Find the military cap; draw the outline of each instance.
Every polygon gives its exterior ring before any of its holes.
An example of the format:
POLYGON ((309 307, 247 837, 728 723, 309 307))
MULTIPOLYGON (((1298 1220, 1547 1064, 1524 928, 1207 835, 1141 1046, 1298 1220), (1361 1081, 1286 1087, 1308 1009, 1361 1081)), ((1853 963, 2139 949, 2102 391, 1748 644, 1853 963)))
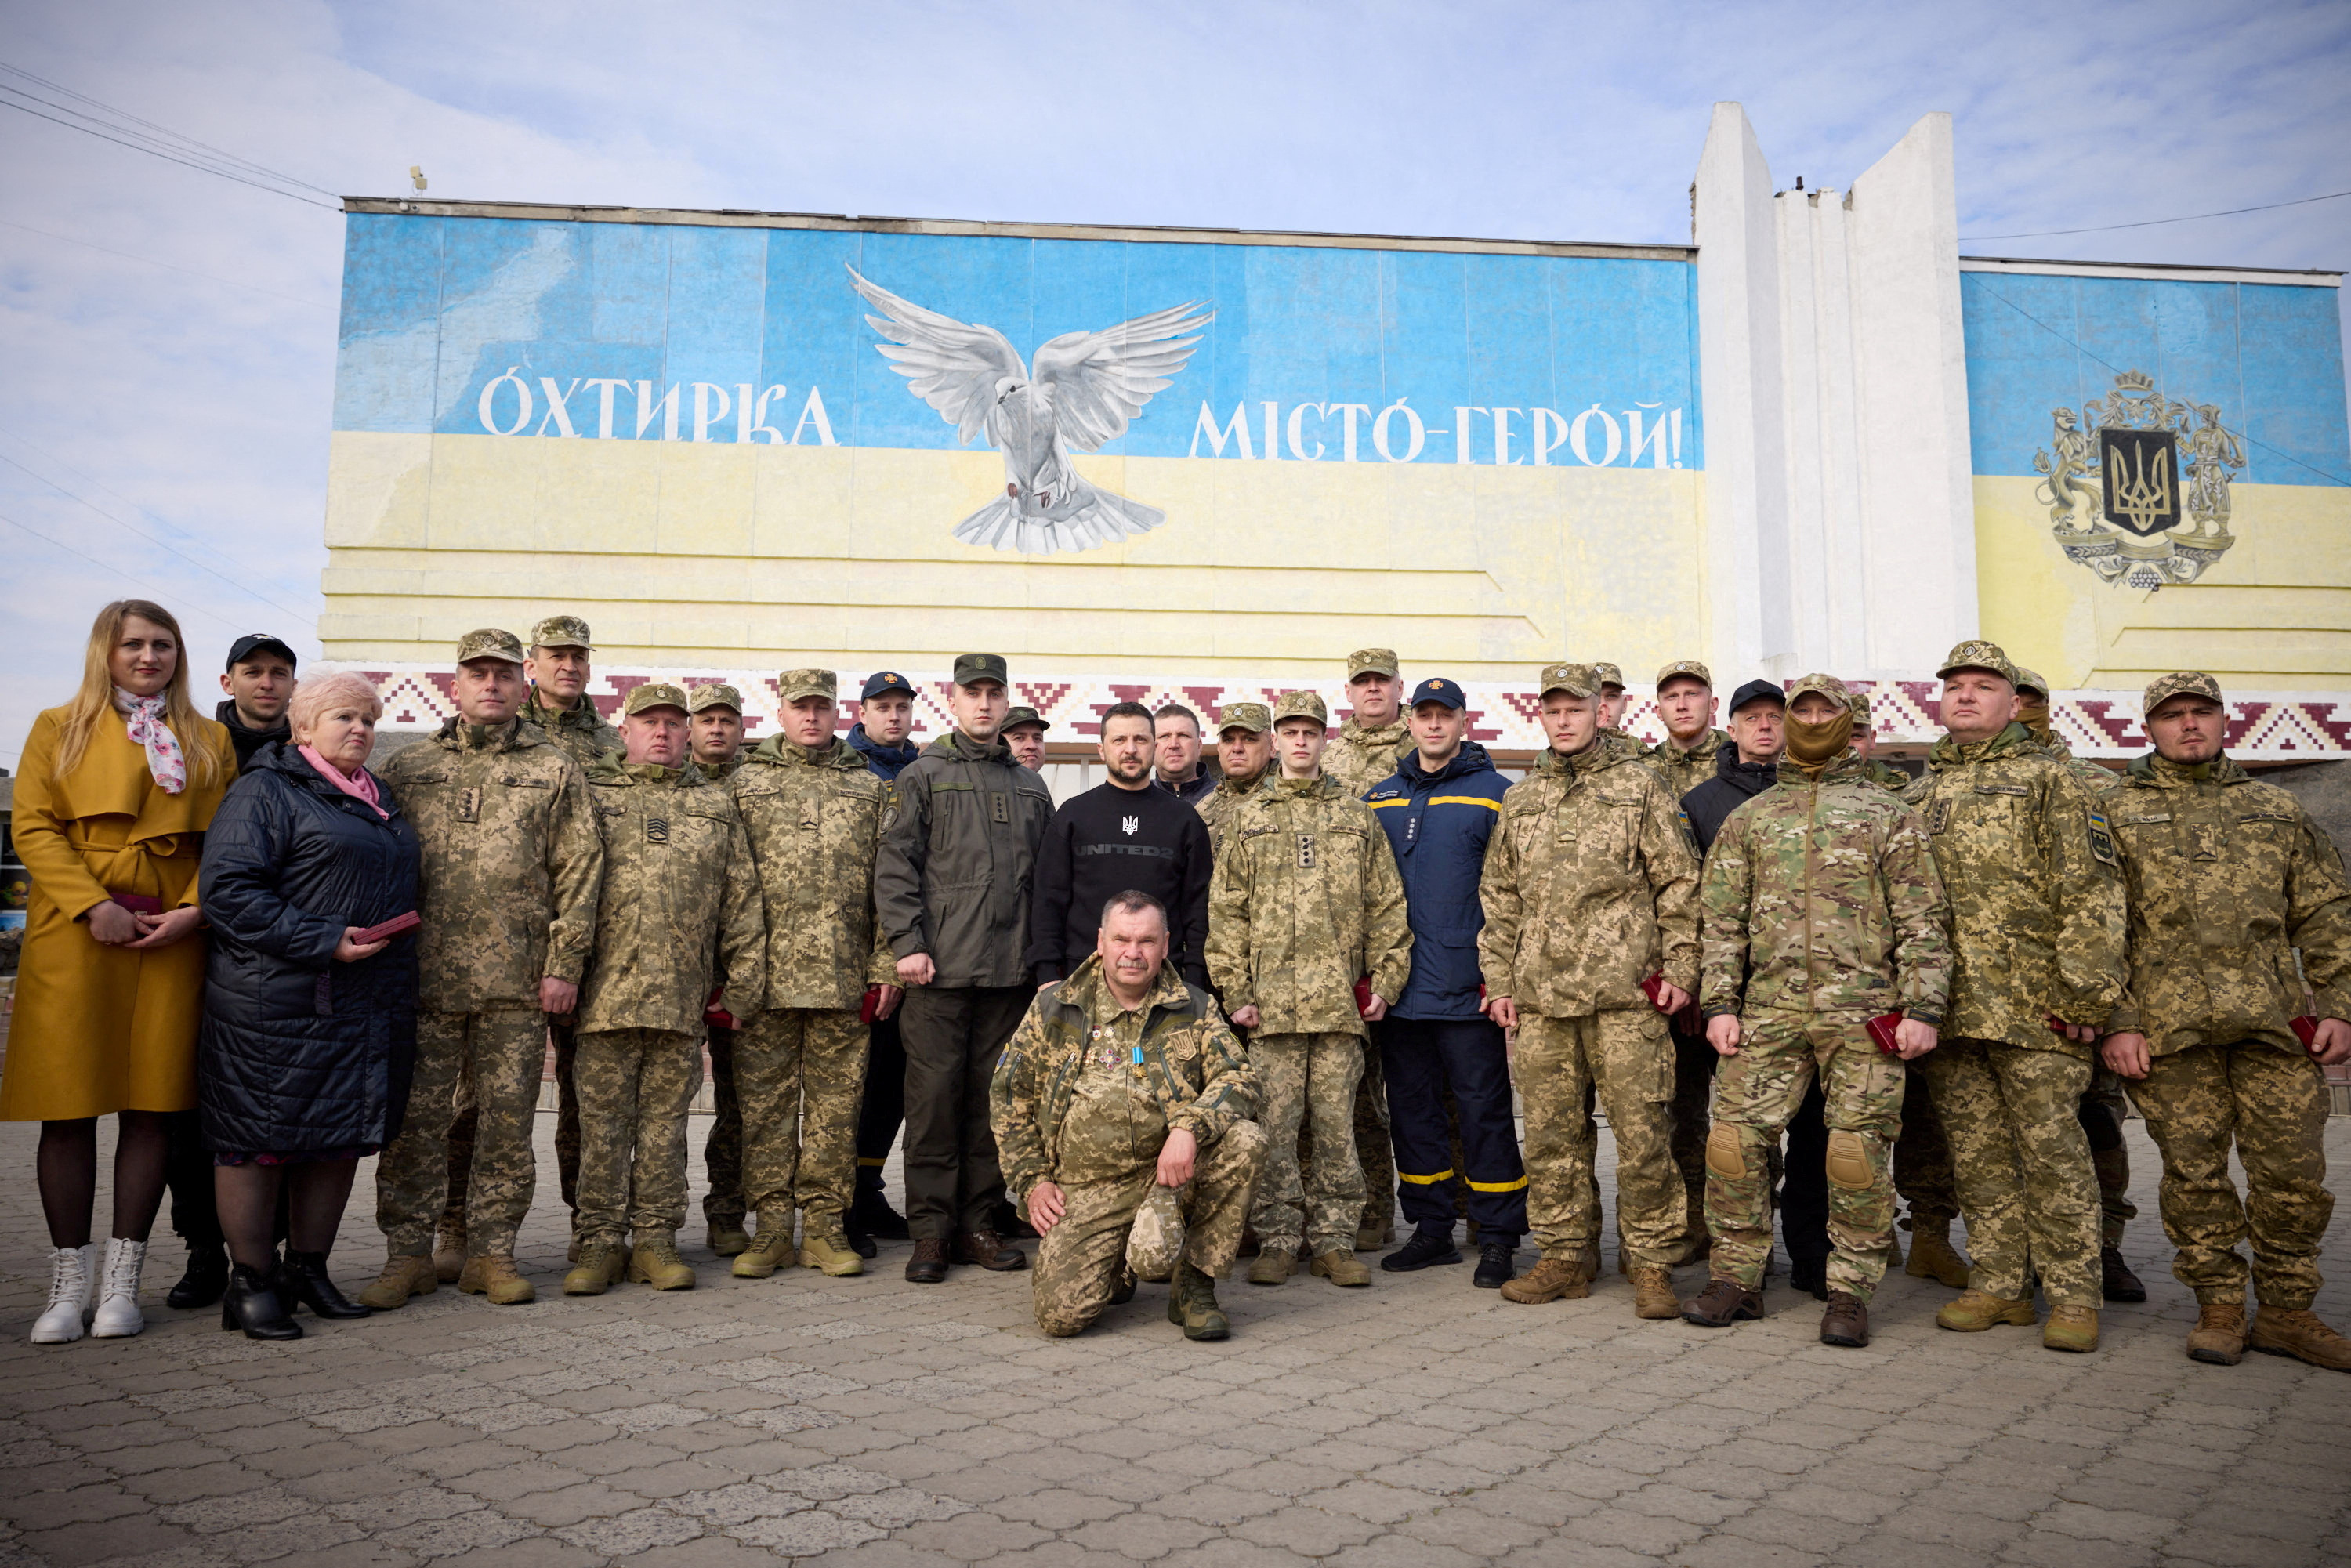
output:
POLYGON ((1308 718, 1327 728, 1329 723, 1327 707, 1321 696, 1310 689, 1283 693, 1273 708, 1272 720, 1276 725, 1287 718, 1308 718))
POLYGON ((2146 687, 2141 714, 2151 716, 2165 701, 2180 695, 2198 695, 2218 704, 2225 704, 2220 689, 2212 676, 2201 672, 2179 672, 2160 676, 2146 687))
POLYGON ((991 680, 1008 687, 1008 666, 1002 655, 988 653, 967 653, 957 656, 953 665, 952 679, 957 686, 967 686, 984 680, 991 680))
POLYGON ((485 628, 467 632, 459 639, 456 648, 456 662, 461 664, 481 658, 496 659, 519 665, 525 663, 525 653, 521 643, 512 633, 500 629, 485 628))
POLYGON ((871 674, 864 683, 861 692, 861 700, 872 700, 882 695, 896 694, 913 696, 914 689, 907 678, 897 673, 884 671, 871 674))
POLYGON ((1693 660, 1681 660, 1669 663, 1659 669, 1653 684, 1660 688, 1670 679, 1682 676, 1693 677, 1711 689, 1712 682, 1709 669, 1703 662, 1693 660))
POLYGON ((1218 733, 1236 728, 1250 734, 1264 734, 1272 727, 1272 714, 1266 705, 1251 702, 1238 702, 1223 705, 1218 716, 1218 733))
POLYGON ((630 691, 623 705, 623 717, 632 716, 649 708, 659 706, 672 706, 686 712, 691 712, 686 692, 674 683, 653 682, 637 686, 630 691))
POLYGON ((1970 668, 1986 670, 2015 684, 2018 672, 2000 645, 1984 640, 1976 639, 1962 642, 1952 648, 1936 672, 1938 678, 1946 678, 1956 671, 1970 668))
POLYGON ((1814 673, 1801 676, 1787 688, 1784 698, 1791 706, 1798 696, 1810 693, 1818 693, 1843 706, 1851 707, 1855 695, 1840 679, 1827 674, 1814 673))
POLYGON ((1364 648, 1352 653, 1347 659, 1347 677, 1350 682, 1363 674, 1375 674, 1393 678, 1400 677, 1400 665, 1395 651, 1384 648, 1364 648))
POLYGON ((576 647, 587 652, 593 652, 590 631, 585 620, 572 615, 557 615, 543 619, 535 626, 532 635, 532 646, 551 648, 576 647))
POLYGON ((1564 691, 1576 697, 1595 697, 1601 695, 1602 683, 1597 670, 1586 664, 1561 663, 1545 666, 1540 674, 1538 696, 1546 696, 1554 691, 1564 691))
POLYGON ((2032 692, 2046 699, 2051 694, 2047 683, 2038 673, 2022 666, 2015 666, 2015 683, 2018 692, 2032 692))
POLYGON ((779 672, 778 682, 778 699, 787 703, 802 697, 820 697, 830 701, 837 697, 838 685, 835 672, 823 669, 796 669, 779 672))
POLYGON ((1466 697, 1459 685, 1438 677, 1421 682, 1411 695, 1410 706, 1416 707, 1426 702, 1437 703, 1458 711, 1466 706, 1466 697))
POLYGON ((1767 699, 1779 704, 1784 708, 1787 702, 1787 695, 1777 683, 1759 678, 1744 684, 1734 694, 1728 711, 1734 716, 1746 706, 1754 701, 1767 699))
POLYGON ((1867 727, 1874 723, 1870 697, 1867 693, 1848 690, 1848 703, 1857 726, 1867 727))
POLYGON ((740 715, 745 709, 739 691, 730 684, 712 682, 696 685, 688 694, 688 713, 698 713, 711 707, 727 707, 740 715))
POLYGON ((1621 690, 1625 687, 1621 669, 1614 664, 1603 662, 1593 663, 1592 667, 1604 687, 1612 685, 1621 690))
POLYGON ((1034 725, 1041 730, 1052 727, 1033 706, 1018 706, 1010 708, 999 728, 1000 732, 1008 733, 1014 728, 1027 725, 1034 725))

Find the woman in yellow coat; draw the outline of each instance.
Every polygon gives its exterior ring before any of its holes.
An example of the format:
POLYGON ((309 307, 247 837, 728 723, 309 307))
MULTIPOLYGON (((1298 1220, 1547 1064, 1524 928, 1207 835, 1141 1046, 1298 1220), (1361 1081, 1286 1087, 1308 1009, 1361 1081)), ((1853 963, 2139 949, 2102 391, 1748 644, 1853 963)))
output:
POLYGON ((15 793, 12 835, 33 882, 4 1074, 0 1072, 0 1120, 41 1120, 37 1177, 53 1249, 50 1298, 30 1337, 37 1343, 81 1338, 87 1312, 99 1337, 136 1334, 144 1324, 136 1301, 145 1244, 163 1192, 168 1114, 195 1105, 194 1050, 206 960, 195 884, 203 834, 235 770, 226 729, 193 708, 179 624, 161 606, 133 599, 107 605, 93 626, 80 690, 70 704, 41 713, 26 745, 15 793), (96 1178, 96 1118, 118 1114, 111 1236, 102 1270, 89 1239, 96 1178))

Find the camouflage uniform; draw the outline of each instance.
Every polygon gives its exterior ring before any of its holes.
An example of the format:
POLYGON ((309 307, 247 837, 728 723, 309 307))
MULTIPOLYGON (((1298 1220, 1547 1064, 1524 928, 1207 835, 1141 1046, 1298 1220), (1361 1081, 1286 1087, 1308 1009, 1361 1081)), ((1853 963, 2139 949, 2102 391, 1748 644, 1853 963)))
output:
POLYGON ((539 1009, 539 979, 580 980, 590 952, 603 861, 580 768, 535 727, 515 721, 480 727, 452 717, 432 739, 395 753, 379 772, 417 832, 423 851, 418 1051, 405 1119, 378 1166, 378 1220, 393 1258, 427 1255, 448 1194, 450 1131, 460 1078, 471 1083, 477 1130, 466 1198, 468 1249, 475 1256, 508 1256, 535 1188, 531 1133, 547 1049, 548 1019, 539 1009))
POLYGON ((1189 1129, 1199 1144, 1195 1174, 1179 1197, 1186 1218, 1185 1257, 1201 1274, 1218 1279, 1232 1267, 1268 1142, 1254 1120, 1259 1089, 1247 1057, 1209 997, 1165 966, 1140 1008, 1123 1010, 1103 980, 1101 956, 1092 955, 1066 979, 1041 990, 998 1062, 990 1085, 991 1120, 1008 1190, 1025 1197, 1040 1182, 1050 1180, 1063 1191, 1067 1212, 1043 1237, 1037 1258, 1033 1301, 1038 1325, 1050 1336, 1074 1335, 1098 1318, 1122 1282, 1130 1226, 1154 1183, 1158 1155, 1171 1129, 1189 1129))
POLYGON ((1264 1249, 1291 1253, 1352 1250, 1366 1207, 1363 1170, 1354 1144, 1354 1111, 1368 1034, 1353 988, 1366 974, 1375 993, 1392 1001, 1408 980, 1410 943, 1402 883, 1385 835, 1367 808, 1326 777, 1277 779, 1247 800, 1228 823, 1212 882, 1208 969, 1228 1009, 1259 1009, 1249 1051, 1264 1095, 1260 1119, 1270 1145, 1250 1224, 1264 1249), (1301 1119, 1311 1133, 1311 1168, 1301 1175, 1298 1153, 1301 1119))
MULTIPOLYGON (((1486 919, 1479 947, 1489 997, 1513 998, 1519 1016, 1515 1068, 1523 1107, 1531 1228, 1546 1259, 1573 1261, 1596 1247, 1601 1220, 1593 1173, 1596 1134, 1585 1111, 1591 1092, 1605 1106, 1617 1153, 1620 1252, 1626 1265, 1667 1266, 1684 1242, 1688 1222, 1686 1188, 1671 1157, 1674 1056, 1666 1022, 1640 988, 1654 974, 1688 992, 1698 981, 1698 860, 1677 804, 1635 747, 1601 737, 1569 758, 1548 751, 1506 795, 1479 889, 1486 919)), ((1545 669, 1547 687, 1599 695, 1593 671, 1572 664, 1545 669)))
MULTIPOLYGON (((2053 1032, 2046 1020, 2100 1024, 2121 991, 2124 900, 2104 815, 2065 768, 2041 750, 2022 724, 2011 723, 2000 735, 1965 747, 1946 735, 1905 797, 1925 821, 1951 905, 1955 972, 1943 1041, 1924 1061, 1935 1105, 1951 1142, 1958 1193, 1974 1260, 1972 1288, 2005 1301, 2025 1301, 2036 1274, 2052 1305, 2096 1309, 2102 1301, 2096 1186, 2077 1106, 2091 1080, 2091 1048, 2053 1032)), ((1976 666, 2006 674, 2011 667, 1995 645, 1970 642, 1955 650, 1945 669, 1976 666)))
MULTIPOLYGON (((704 1214, 713 1231, 740 1229, 747 1213, 742 1190, 742 1120, 734 1069, 734 1050, 737 1029, 730 1015, 714 1008, 705 1014, 705 1047, 713 1094, 713 1114, 704 1151, 707 1186, 703 1202, 704 1214)), ((687 693, 690 716, 712 706, 726 706, 740 716, 745 706, 739 691, 729 684, 714 682, 696 685, 687 693)), ((722 784, 731 779, 741 765, 741 751, 724 762, 691 761, 690 766, 705 780, 722 784)))
MULTIPOLYGON (((581 1112, 581 1165, 574 1231, 580 1243, 673 1234, 683 1222, 686 1205, 686 1115, 700 1076, 704 1012, 717 972, 725 977, 720 1006, 738 1018, 756 1012, 767 982, 765 944, 757 877, 739 816, 726 789, 705 780, 691 765, 674 768, 607 758, 589 772, 589 792, 605 852, 605 890, 597 922, 595 953, 578 1012, 576 1080, 581 1112)), ((658 706, 677 688, 652 684, 632 693, 632 709, 658 706)))
MULTIPOLYGON (((1778 785, 1739 807, 1723 825, 1708 855, 1702 891, 1705 1017, 1737 1017, 1742 1029, 1737 1054, 1721 1060, 1708 1155, 1707 1225, 1714 1239, 1711 1275, 1760 1291, 1772 1239, 1766 1152, 1775 1146, 1818 1071, 1826 1103, 1831 1287, 1869 1302, 1893 1248, 1896 1197, 1890 1166, 1907 1079, 1901 1059, 1879 1052, 1864 1025, 1891 1009, 1939 1028, 1951 970, 1943 891, 1924 829, 1901 803, 1868 780, 1858 755, 1849 749, 1813 777, 1783 758, 1778 785)), ((1790 701, 1810 691, 1842 697, 1842 683, 1807 675, 1790 687, 1790 701)))
POLYGON ((1213 856, 1221 853, 1226 829, 1245 801, 1267 788, 1279 777, 1279 768, 1270 764, 1264 772, 1245 783, 1237 783, 1229 779, 1220 780, 1217 788, 1195 805, 1207 830, 1213 856))
MULTIPOLYGON (((745 1115, 746 1192, 763 1232, 790 1233, 794 1207, 804 1210, 810 1235, 840 1230, 856 1185, 855 1141, 870 1034, 860 1012, 869 985, 899 982, 875 918, 872 868, 888 787, 843 740, 812 750, 776 736, 749 754, 731 784, 747 831, 765 904, 768 984, 764 1008, 744 1029, 737 1041, 737 1079, 745 1115)), ((786 672, 780 685, 788 694, 804 695, 831 685, 831 672, 786 672)))
MULTIPOLYGON (((1384 1235, 1392 1226, 1397 1186, 1380 1051, 1366 1050, 1352 1120, 1360 1169, 1367 1196, 1361 1226, 1384 1235)), ((1385 726, 1365 727, 1351 716, 1340 726, 1322 760, 1322 775, 1337 782, 1348 798, 1358 799, 1390 777, 1413 743, 1404 717, 1385 726)), ((1372 665, 1365 656, 1384 656, 1384 674, 1395 674, 1395 656, 1391 650, 1366 650, 1350 657, 1350 676, 1372 665)), ((1269 775, 1279 775, 1278 766, 1269 766, 1269 775)))
MULTIPOLYGON (((2204 1302, 2241 1302, 2249 1269, 2237 1245, 2251 1235, 2254 1295, 2265 1309, 2308 1310, 2321 1283, 2315 1260, 2333 1210, 2321 1141, 2328 1109, 2322 1072, 2287 1025, 2305 1007, 2292 950, 2298 948, 2320 1018, 2351 1018, 2351 895, 2337 859, 2294 795, 2252 779, 2225 756, 2191 767, 2150 755, 2132 763, 2126 785, 2107 800, 2129 896, 2129 988, 2105 1028, 2145 1034, 2151 1071, 2129 1089, 2164 1159, 2159 1204, 2166 1234, 2177 1249, 2173 1273, 2204 1302), (2241 1204, 2228 1167, 2232 1142, 2245 1170, 2250 1197, 2241 1204)), ((2183 683, 2163 695, 2204 688, 2183 683)))
POLYGON ((1710 727, 1694 746, 1685 750, 1669 737, 1641 751, 1640 759, 1657 772, 1669 798, 1677 803, 1683 796, 1714 776, 1719 752, 1725 746, 1736 744, 1727 731, 1710 727))

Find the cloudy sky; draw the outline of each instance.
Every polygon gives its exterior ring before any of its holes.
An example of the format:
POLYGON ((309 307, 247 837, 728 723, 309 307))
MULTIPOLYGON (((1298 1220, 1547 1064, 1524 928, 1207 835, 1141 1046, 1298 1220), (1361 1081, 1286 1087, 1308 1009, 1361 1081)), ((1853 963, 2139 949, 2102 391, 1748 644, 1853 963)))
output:
MULTIPOLYGON (((421 163, 435 197, 1686 244, 1688 183, 1715 99, 1743 101, 1781 183, 1843 188, 1928 110, 1956 114, 1961 230, 1970 254, 2336 268, 2351 266, 2351 200, 2098 234, 1991 237, 2171 217, 2351 190, 2351 7, 2341 4, 1793 5, 1147 4, 524 4, 6 0, 0 4, 0 61, 332 193, 397 195, 421 163)), ((170 163, 16 111, 0 121, 0 764, 13 767, 33 713, 69 694, 94 606, 139 594, 178 608, 206 684, 234 635, 269 629, 312 653, 343 223, 335 211, 170 163)))

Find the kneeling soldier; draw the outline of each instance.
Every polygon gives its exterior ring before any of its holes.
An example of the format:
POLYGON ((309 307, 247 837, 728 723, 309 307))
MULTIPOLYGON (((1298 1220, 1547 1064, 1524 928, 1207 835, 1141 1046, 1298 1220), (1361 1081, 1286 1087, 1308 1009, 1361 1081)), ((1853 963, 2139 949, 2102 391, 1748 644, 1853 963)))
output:
POLYGON ((2327 1102, 2321 1067, 2350 1060, 2351 896, 2339 859, 2293 794, 2252 779, 2222 753, 2228 720, 2217 683, 2200 672, 2162 676, 2147 688, 2142 712, 2156 751, 2132 763, 2123 787, 2105 798, 2128 891, 2127 993, 2109 1021, 2101 1051, 2105 1065, 2124 1077, 2163 1159, 2159 1208, 2179 1281, 2194 1290, 2200 1313, 2186 1349, 2196 1361, 2233 1365, 2247 1347, 2351 1371, 2351 1344, 2311 1311, 2321 1281, 2315 1262, 2335 1202, 2325 1186, 2327 1102), (2256 1313, 2249 1333, 2245 1320, 2246 1262, 2237 1245, 2250 1234, 2256 1313), (2232 1141, 2250 1190, 2241 1204, 2229 1171, 2232 1141), (2316 1001, 2305 1010, 2294 977, 2295 949, 2316 1001))
POLYGON ((1033 1297, 1038 1324, 1050 1336, 1075 1335, 1134 1291, 1125 1257, 1136 1214, 1157 1186, 1175 1190, 1186 1231, 1172 1280, 1169 1318, 1193 1340, 1223 1340, 1230 1332, 1213 1287, 1234 1261, 1267 1144, 1253 1118, 1259 1092, 1250 1064, 1206 990, 1189 986, 1165 964, 1171 941, 1165 909, 1149 894, 1126 891, 1105 904, 1095 951, 1069 977, 1041 989, 996 1067, 990 1087, 991 1119, 1008 1191, 1024 1194, 1029 1221, 1041 1234, 1033 1297))
POLYGON ((1817 1072, 1824 1088, 1830 1240, 1823 1343, 1856 1347, 1868 1343, 1867 1308, 1893 1248, 1896 1197, 1891 1165, 1907 1077, 1903 1062, 1934 1049, 1950 977, 1945 898, 1924 828, 1897 798, 1875 784, 1850 740, 1854 718, 1842 682, 1814 674, 1794 682, 1778 785, 1734 810, 1715 838, 1703 873, 1701 1009, 1720 1064, 1707 1152, 1706 1221, 1714 1239, 1708 1287, 1682 1308, 1686 1320, 1709 1328, 1762 1315, 1760 1291, 1772 1241, 1768 1159, 1817 1072), (1869 1020, 1899 1008, 1895 1056, 1880 1053, 1865 1029, 1869 1020))
POLYGON ((739 818, 727 789, 706 780, 689 762, 687 695, 674 685, 653 682, 630 692, 621 728, 625 752, 606 754, 588 773, 588 794, 604 850, 604 876, 592 962, 582 990, 575 1051, 575 1082, 580 1109, 581 1153, 574 1224, 580 1260, 564 1280, 566 1294, 601 1294, 621 1275, 664 1289, 692 1289, 695 1274, 677 1256, 674 1234, 685 1217, 686 1116, 700 1077, 704 1011, 713 986, 714 954, 725 976, 724 1010, 740 1017, 758 1012, 766 980, 764 936, 757 877, 739 818), (623 1228, 633 1228, 633 1253, 623 1252, 623 1228))

